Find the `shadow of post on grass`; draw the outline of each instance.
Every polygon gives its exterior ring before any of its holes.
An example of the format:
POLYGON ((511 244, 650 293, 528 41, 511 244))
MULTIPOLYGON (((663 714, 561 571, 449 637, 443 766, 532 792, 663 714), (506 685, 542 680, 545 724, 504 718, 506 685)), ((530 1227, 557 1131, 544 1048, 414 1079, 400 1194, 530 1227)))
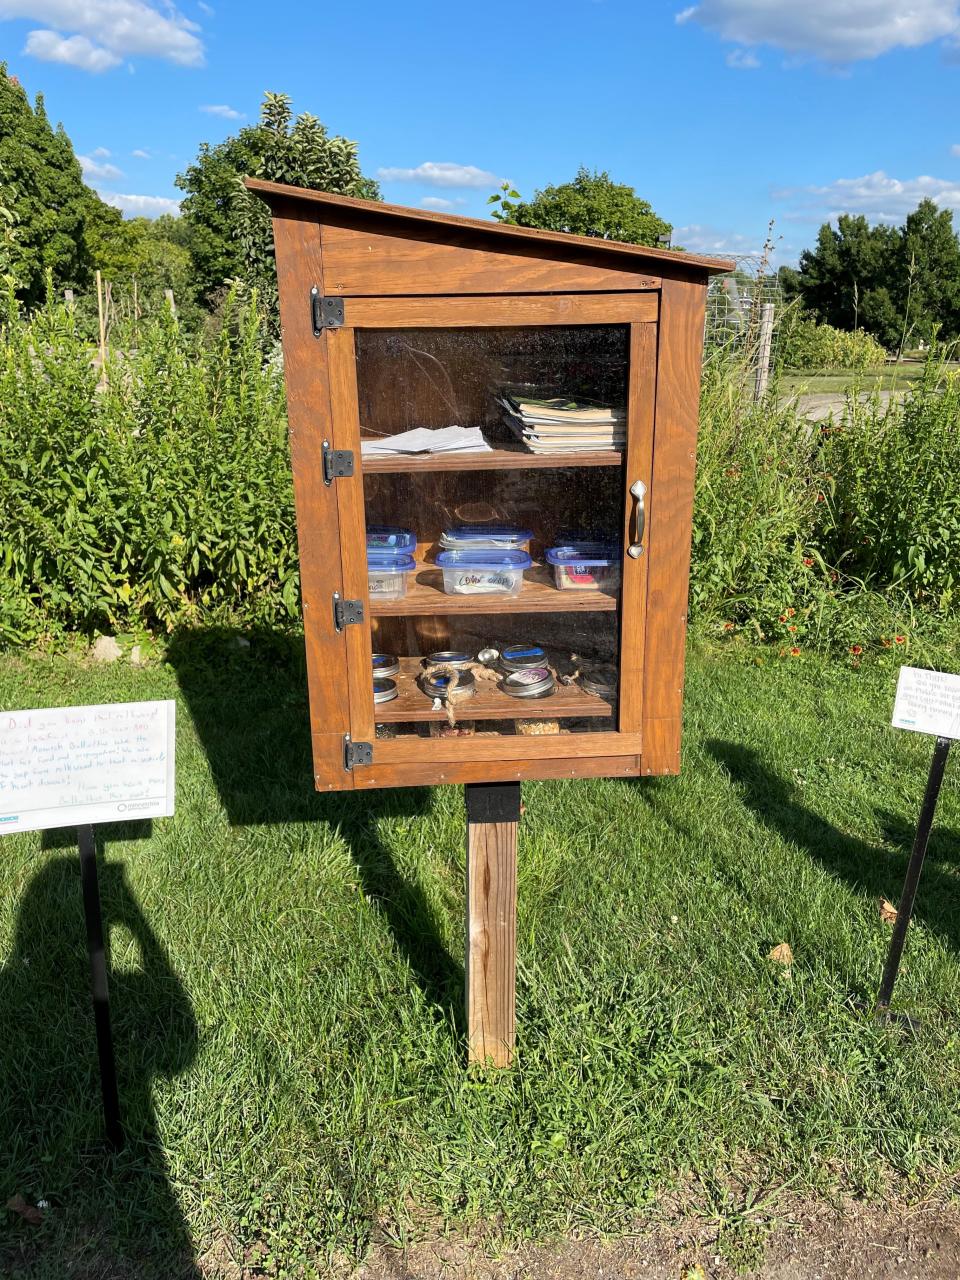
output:
POLYGON ((138 964, 132 971, 109 970, 109 983, 121 1110, 127 1143, 121 1154, 109 1153, 103 1139, 103 1120, 75 829, 43 833, 43 848, 73 850, 47 860, 27 886, 18 905, 13 944, 0 972, 0 1023, 6 1032, 0 1044, 0 1148, 3 1152, 3 1199, 20 1194, 30 1205, 42 1199, 50 1204, 41 1228, 7 1218, 0 1248, 0 1274, 14 1276, 96 1274, 106 1277, 140 1275, 165 1280, 200 1280, 191 1240, 169 1178, 166 1160, 156 1130, 152 1082, 184 1072, 196 1056, 198 1035, 190 1001, 132 891, 122 863, 105 858, 111 833, 125 840, 138 838, 128 830, 97 828, 99 875, 105 938, 120 925, 136 945, 138 964))
MULTIPOLYGON (((835 876, 847 882, 854 890, 875 898, 885 898, 896 905, 900 897, 916 825, 886 811, 878 814, 886 834, 897 847, 889 849, 843 832, 800 801, 795 787, 765 766, 759 754, 748 747, 721 740, 709 740, 705 745, 707 751, 728 773, 733 782, 741 788, 744 802, 768 828, 776 832, 782 839, 800 847, 835 876)), ((944 873, 937 864, 945 860, 955 862, 960 854, 960 840, 956 833, 938 828, 935 822, 928 856, 916 900, 916 915, 951 946, 960 951, 960 883, 954 875, 944 873)), ((917 774, 917 807, 918 813, 924 785, 924 776, 917 774)))
POLYGON ((198 733, 218 792, 231 825, 322 822, 339 831, 347 844, 365 895, 376 900, 395 942, 427 1000, 439 1008, 458 1036, 464 1032, 463 998, 464 966, 445 949, 431 905, 419 884, 400 874, 394 854, 378 832, 381 818, 422 816, 429 812, 433 792, 428 788, 318 794, 313 787, 304 638, 266 631, 242 632, 224 628, 179 631, 170 642, 168 657, 198 733))

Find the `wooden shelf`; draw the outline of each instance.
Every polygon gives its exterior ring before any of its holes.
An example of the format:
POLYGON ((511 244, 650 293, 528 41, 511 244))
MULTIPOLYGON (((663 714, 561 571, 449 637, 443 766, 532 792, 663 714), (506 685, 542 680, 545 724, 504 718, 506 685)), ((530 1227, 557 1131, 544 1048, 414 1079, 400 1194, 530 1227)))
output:
POLYGON ((446 455, 440 454, 397 457, 362 458, 362 470, 364 474, 477 471, 503 469, 515 470, 553 468, 618 467, 623 465, 624 455, 622 451, 604 450, 571 454, 534 454, 520 448, 499 447, 487 453, 446 455))
POLYGON ((397 600, 380 600, 370 597, 370 612, 373 617, 448 614, 490 614, 548 612, 579 612, 616 611, 619 603, 619 594, 611 595, 601 591, 558 590, 554 585, 552 572, 543 566, 536 565, 525 573, 522 588, 517 596, 493 594, 460 595, 444 593, 442 569, 420 564, 414 572, 405 597, 397 600))
MULTIPOLYGON (((579 685, 558 685, 555 694, 543 699, 519 699, 504 693, 491 681, 477 680, 477 691, 473 697, 456 704, 457 720, 502 720, 612 717, 613 709, 611 703, 582 689, 579 685)), ((396 678, 400 692, 391 702, 374 705, 375 723, 447 721, 444 710, 433 711, 432 701, 417 685, 416 680, 422 669, 419 658, 400 658, 401 672, 396 678)))

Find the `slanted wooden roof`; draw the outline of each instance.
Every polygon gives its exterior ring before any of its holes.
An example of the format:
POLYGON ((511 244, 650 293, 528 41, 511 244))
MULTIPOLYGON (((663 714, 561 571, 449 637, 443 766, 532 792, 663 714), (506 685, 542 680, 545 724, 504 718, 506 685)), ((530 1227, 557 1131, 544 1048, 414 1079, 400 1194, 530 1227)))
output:
POLYGON ((567 256, 577 260, 587 250, 592 256, 608 254, 612 266, 616 258, 622 266, 673 274, 669 268, 677 268, 683 273, 705 276, 733 271, 735 264, 733 260, 513 225, 326 193, 247 177, 244 184, 273 208, 278 202, 297 201, 318 206, 319 221, 337 221, 337 214, 369 216, 372 222, 378 219, 381 225, 395 223, 399 235, 402 227, 416 228, 438 242, 450 241, 461 242, 465 231, 492 241, 490 248, 521 249, 529 254, 537 244, 550 249, 548 257, 562 259, 567 256))

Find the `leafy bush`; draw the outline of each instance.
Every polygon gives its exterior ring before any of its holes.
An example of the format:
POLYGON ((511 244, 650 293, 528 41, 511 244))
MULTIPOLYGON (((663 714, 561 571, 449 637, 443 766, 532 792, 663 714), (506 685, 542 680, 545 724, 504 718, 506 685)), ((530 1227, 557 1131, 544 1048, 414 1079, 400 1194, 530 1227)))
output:
POLYGON ((885 349, 874 337, 863 330, 844 331, 827 324, 817 323, 813 318, 794 307, 787 310, 778 331, 778 361, 782 367, 802 370, 825 369, 862 371, 866 368, 883 365, 886 357, 885 349))
POLYGON ((218 337, 209 345, 183 331, 168 310, 140 324, 138 348, 114 351, 100 375, 72 310, 51 301, 27 320, 19 316, 11 296, 0 336, 0 532, 5 580, 0 590, 0 638, 8 642, 34 640, 44 632, 172 626, 216 614, 278 624, 298 616, 298 578, 292 494, 284 424, 282 376, 268 359, 255 299, 243 305, 233 297, 218 337))
POLYGON ((960 571, 960 376, 945 374, 933 360, 899 403, 892 399, 884 403, 876 393, 864 401, 852 390, 841 418, 824 426, 821 455, 829 476, 822 539, 825 552, 844 571, 877 588, 903 588, 916 602, 947 610, 956 602, 960 571))

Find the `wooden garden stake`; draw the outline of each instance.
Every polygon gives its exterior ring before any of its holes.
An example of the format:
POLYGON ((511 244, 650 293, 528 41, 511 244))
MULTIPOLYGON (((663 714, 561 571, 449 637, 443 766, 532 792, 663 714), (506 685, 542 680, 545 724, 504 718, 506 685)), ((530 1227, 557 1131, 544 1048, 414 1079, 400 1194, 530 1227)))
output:
POLYGON ((467 818, 467 896, 466 999, 470 1061, 501 1067, 511 1065, 515 1038, 516 890, 518 825, 520 813, 520 782, 467 784, 465 791, 467 818))
POLYGON ((101 377, 105 374, 106 351, 106 337, 102 278, 100 269, 97 269, 95 274, 97 297, 99 332, 99 347, 101 367, 101 377))

